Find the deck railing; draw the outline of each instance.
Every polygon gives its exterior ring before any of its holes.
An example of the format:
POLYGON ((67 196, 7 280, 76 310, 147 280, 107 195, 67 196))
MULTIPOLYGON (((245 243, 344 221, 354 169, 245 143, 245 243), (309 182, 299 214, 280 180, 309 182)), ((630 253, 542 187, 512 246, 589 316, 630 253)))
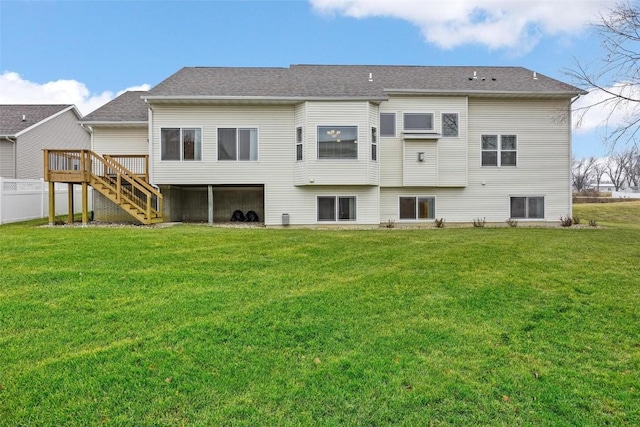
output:
POLYGON ((89 183, 95 187, 98 183, 109 189, 114 194, 115 202, 120 205, 126 203, 144 213, 147 219, 158 217, 162 211, 163 197, 159 191, 148 183, 148 156, 127 156, 123 155, 102 157, 89 150, 44 150, 45 174, 45 180, 51 182, 60 182, 75 183, 84 182, 89 183), (123 161, 134 169, 132 171, 119 161, 123 161))

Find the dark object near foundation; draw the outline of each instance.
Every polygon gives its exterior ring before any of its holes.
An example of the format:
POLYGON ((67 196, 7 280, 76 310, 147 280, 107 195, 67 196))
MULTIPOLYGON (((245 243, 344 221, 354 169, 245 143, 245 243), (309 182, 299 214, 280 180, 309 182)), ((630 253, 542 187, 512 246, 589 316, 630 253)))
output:
POLYGON ((249 222, 257 222, 259 221, 259 217, 255 211, 248 211, 246 215, 246 221, 249 222))
POLYGON ((238 210, 235 210, 232 215, 230 220, 233 222, 240 221, 240 222, 245 221, 245 217, 242 211, 238 210))

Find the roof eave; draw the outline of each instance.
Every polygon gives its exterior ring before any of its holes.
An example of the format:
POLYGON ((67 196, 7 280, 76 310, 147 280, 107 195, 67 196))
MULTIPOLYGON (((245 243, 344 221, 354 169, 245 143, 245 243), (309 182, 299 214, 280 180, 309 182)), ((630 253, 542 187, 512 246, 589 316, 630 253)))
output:
POLYGON ((523 96, 530 97, 538 97, 545 98, 556 97, 560 98, 573 97, 589 93, 583 90, 569 91, 506 91, 484 90, 447 90, 425 89, 404 89, 390 88, 384 90, 387 95, 415 95, 462 96, 472 96, 476 95, 502 97, 519 97, 523 96))
POLYGON ((292 96, 224 96, 192 95, 185 96, 179 95, 152 95, 141 97, 149 103, 193 102, 243 102, 247 103, 256 102, 290 103, 293 104, 308 101, 367 101, 378 102, 388 100, 387 96, 292 96))
POLYGON ((90 121, 79 121, 80 124, 90 126, 98 126, 119 127, 144 127, 148 126, 148 121, 118 121, 96 120, 92 120, 90 121))

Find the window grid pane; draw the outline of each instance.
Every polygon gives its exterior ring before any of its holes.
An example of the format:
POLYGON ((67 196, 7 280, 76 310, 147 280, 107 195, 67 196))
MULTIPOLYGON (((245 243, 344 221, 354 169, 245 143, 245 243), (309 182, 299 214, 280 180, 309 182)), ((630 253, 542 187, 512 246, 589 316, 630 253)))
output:
POLYGON ((510 218, 526 218, 526 197, 511 197, 511 209, 510 218))
POLYGON ((338 220, 351 221, 356 220, 356 197, 339 197, 338 199, 339 203, 339 207, 338 220))
POLYGON ((435 219, 435 198, 431 197, 427 197, 425 198, 418 198, 418 219, 435 219))
POLYGON ((399 209, 400 219, 416 219, 416 197, 399 197, 399 209))
POLYGON ((180 128, 165 128, 161 130, 161 160, 180 160, 180 128))
POLYGON ((218 128, 218 160, 237 160, 236 145, 236 128, 218 128))
POLYGON ((529 197, 528 200, 528 218, 540 219, 544 218, 544 197, 529 197))
POLYGON ((318 197, 318 221, 335 221, 335 197, 318 197))

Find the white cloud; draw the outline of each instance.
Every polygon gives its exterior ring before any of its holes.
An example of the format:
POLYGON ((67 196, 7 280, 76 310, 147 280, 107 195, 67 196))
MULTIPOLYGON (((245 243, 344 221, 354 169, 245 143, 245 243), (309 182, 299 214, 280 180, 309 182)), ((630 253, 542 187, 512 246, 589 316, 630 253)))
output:
POLYGON ((337 14, 355 18, 382 17, 398 18, 416 25, 421 31, 426 41, 442 48, 447 49, 467 44, 480 44, 492 49, 507 49, 511 51, 523 53, 531 50, 543 35, 558 35, 575 34, 582 30, 586 24, 594 20, 597 13, 607 6, 612 7, 618 0, 309 0, 312 6, 317 12, 327 14, 337 14))
POLYGON ((5 104, 74 104, 84 116, 93 111, 127 90, 149 90, 150 85, 144 84, 124 89, 117 92, 107 91, 97 94, 92 94, 84 83, 73 80, 60 80, 43 83, 36 83, 22 78, 18 73, 6 71, 0 75, 0 103, 5 104))

